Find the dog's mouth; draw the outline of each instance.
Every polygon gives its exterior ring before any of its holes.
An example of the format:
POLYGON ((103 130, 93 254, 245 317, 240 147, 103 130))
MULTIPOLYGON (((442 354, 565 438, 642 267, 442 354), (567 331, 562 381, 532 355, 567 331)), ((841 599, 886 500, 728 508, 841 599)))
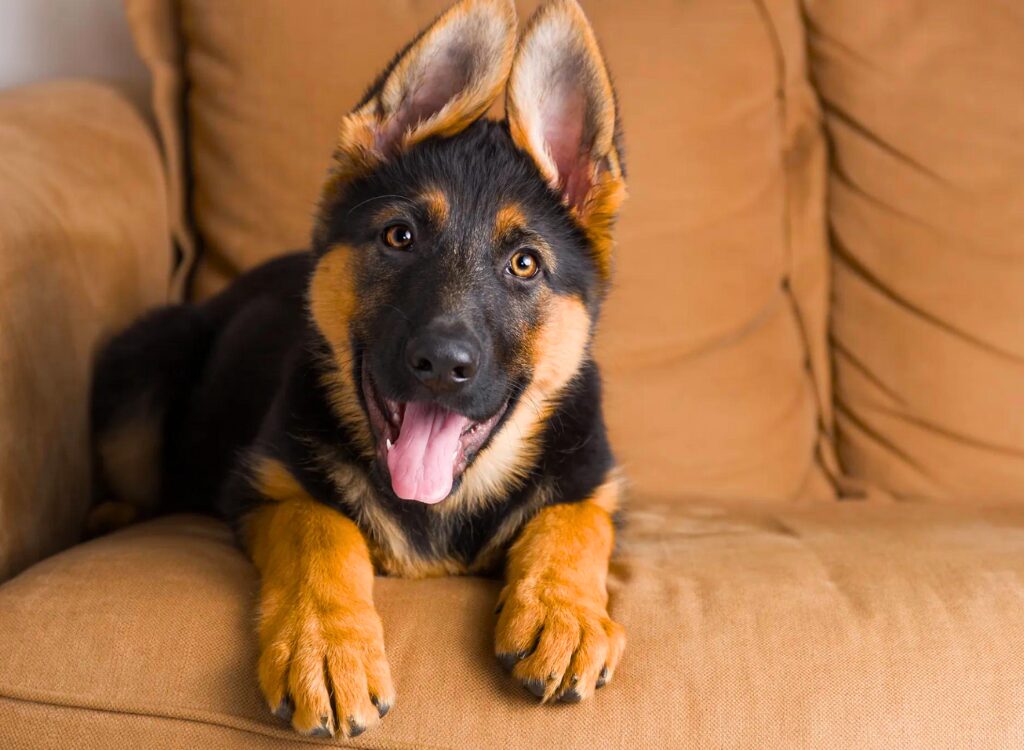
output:
POLYGON ((488 439, 509 407, 508 399, 495 414, 483 421, 474 421, 455 411, 433 402, 400 402, 383 397, 377 389, 364 361, 361 375, 363 394, 377 446, 377 459, 387 469, 393 492, 399 498, 435 505, 449 496, 456 481, 488 439))

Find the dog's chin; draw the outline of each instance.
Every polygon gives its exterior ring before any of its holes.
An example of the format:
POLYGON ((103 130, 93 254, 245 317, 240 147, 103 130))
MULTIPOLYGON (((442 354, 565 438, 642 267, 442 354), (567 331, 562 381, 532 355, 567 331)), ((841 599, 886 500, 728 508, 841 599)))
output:
POLYGON ((361 375, 363 395, 376 444, 376 458, 381 473, 398 499, 436 504, 449 497, 463 474, 496 429, 509 407, 511 400, 506 400, 497 411, 482 421, 473 420, 436 402, 422 401, 403 402, 385 397, 379 391, 364 360, 361 375))

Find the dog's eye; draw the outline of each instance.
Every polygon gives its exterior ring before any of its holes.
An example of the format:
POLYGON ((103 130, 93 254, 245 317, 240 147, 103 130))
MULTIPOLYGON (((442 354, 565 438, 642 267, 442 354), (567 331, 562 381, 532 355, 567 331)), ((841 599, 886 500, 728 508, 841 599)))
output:
POLYGON ((413 231, 407 224, 401 223, 397 223, 389 226, 385 229, 382 235, 383 242, 390 247, 397 249, 407 249, 412 245, 414 238, 413 231))
POLYGON ((534 253, 527 249, 520 249, 515 252, 510 259, 507 269, 509 273, 518 278, 523 279, 530 279, 537 275, 540 269, 539 262, 534 253))

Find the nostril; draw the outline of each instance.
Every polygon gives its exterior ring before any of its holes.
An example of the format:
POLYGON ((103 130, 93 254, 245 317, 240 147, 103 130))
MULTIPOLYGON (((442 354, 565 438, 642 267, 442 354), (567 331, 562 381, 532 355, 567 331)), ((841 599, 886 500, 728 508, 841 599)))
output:
POLYGON ((411 339, 405 347, 407 373, 436 393, 464 388, 476 377, 478 366, 476 350, 465 339, 432 333, 411 339))

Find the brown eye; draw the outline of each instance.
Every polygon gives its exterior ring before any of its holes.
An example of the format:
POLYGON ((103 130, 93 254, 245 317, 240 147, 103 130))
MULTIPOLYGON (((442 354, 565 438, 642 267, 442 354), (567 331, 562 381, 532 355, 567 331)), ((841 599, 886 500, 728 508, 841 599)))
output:
POLYGON ((515 252, 510 259, 508 266, 508 271, 513 275, 521 279, 529 279, 534 277, 539 271, 539 263, 535 255, 528 250, 522 249, 515 252))
POLYGON ((384 243, 390 247, 397 249, 406 249, 413 243, 414 237, 412 230, 408 225, 399 223, 388 226, 384 231, 382 237, 384 243))

